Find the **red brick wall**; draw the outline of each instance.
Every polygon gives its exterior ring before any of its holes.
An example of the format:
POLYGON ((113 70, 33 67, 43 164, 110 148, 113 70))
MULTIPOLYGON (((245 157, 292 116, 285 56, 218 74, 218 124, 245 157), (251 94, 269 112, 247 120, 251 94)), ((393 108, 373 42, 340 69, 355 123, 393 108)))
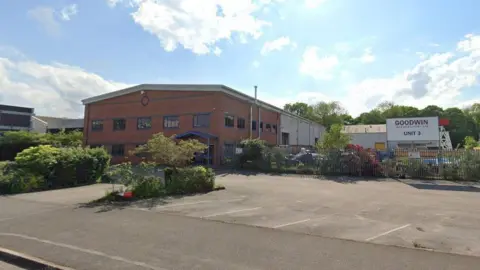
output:
MULTIPOLYGON (((219 140, 211 140, 211 144, 215 144, 215 163, 219 164, 222 146, 225 141, 232 141, 237 142, 250 136, 250 107, 249 103, 219 92, 191 91, 147 91, 143 94, 149 98, 149 103, 145 106, 141 104, 142 94, 138 92, 105 100, 87 105, 85 109, 85 121, 84 130, 85 144, 92 145, 100 144, 109 147, 113 144, 125 144, 125 155, 138 144, 144 143, 156 133, 161 132, 168 136, 194 130, 210 133, 219 137, 219 140), (193 128, 193 116, 197 113, 211 113, 210 120, 210 128, 193 128), (179 115, 180 127, 173 129, 163 129, 163 118, 167 115, 179 115), (152 128, 147 130, 137 130, 137 117, 152 117, 152 128), (113 131, 113 122, 114 118, 126 118, 126 129, 122 131, 113 131), (235 126, 231 128, 225 127, 224 122, 225 112, 235 116, 235 126), (103 131, 91 131, 92 120, 103 120, 103 131), (237 129, 238 117, 244 118, 246 123, 245 129, 237 129)), ((264 123, 262 138, 270 144, 277 144, 277 135, 273 132, 266 132, 266 123, 279 127, 279 114, 262 108, 261 116, 264 123)), ((111 162, 116 163, 123 161, 124 157, 114 157, 111 162)), ((258 121, 258 109, 254 107, 253 114, 254 120, 258 121)), ((258 137, 259 123, 253 137, 258 137)), ((128 157, 134 162, 140 160, 135 157, 128 157)))

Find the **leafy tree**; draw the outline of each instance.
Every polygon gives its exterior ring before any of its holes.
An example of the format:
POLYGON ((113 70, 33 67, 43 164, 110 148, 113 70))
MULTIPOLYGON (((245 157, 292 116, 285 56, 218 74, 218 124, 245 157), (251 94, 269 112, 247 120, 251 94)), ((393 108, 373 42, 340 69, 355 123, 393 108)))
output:
POLYGON ((333 149, 343 149, 350 143, 351 139, 350 135, 347 134, 342 132, 343 130, 343 125, 339 124, 333 124, 330 128, 324 135, 321 140, 319 140, 316 146, 317 150, 319 151, 333 149))
POLYGON ((171 137, 167 137, 162 133, 157 133, 144 145, 137 147, 132 153, 138 154, 147 153, 151 155, 153 160, 160 164, 174 167, 184 167, 191 163, 195 153, 202 152, 208 147, 197 140, 192 139, 188 140, 181 140, 177 143, 173 136, 171 137))
POLYGON ((312 107, 309 105, 305 103, 301 102, 295 102, 297 103, 289 104, 285 104, 284 106, 284 110, 305 118, 310 119, 312 114, 312 107))
POLYGON ((471 116, 475 122, 477 126, 480 126, 480 103, 476 103, 470 106, 465 109, 464 108, 464 113, 471 116))
POLYGON ((479 146, 479 144, 477 140, 475 140, 475 138, 471 136, 466 136, 464 140, 464 145, 465 149, 469 149, 469 150, 479 146))
POLYGON ((328 129, 334 124, 338 124, 342 125, 344 121, 344 117, 348 112, 343 108, 339 102, 320 102, 314 105, 313 104, 312 115, 313 119, 318 123, 322 124, 324 126, 328 129))

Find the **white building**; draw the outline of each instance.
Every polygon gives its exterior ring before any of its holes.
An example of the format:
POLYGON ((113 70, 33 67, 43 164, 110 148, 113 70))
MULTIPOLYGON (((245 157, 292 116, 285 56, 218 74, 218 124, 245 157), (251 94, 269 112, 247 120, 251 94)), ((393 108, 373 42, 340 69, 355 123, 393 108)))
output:
POLYGON ((383 150, 397 148, 417 148, 421 149, 434 148, 438 148, 439 144, 439 141, 413 141, 409 142, 403 141, 404 142, 387 141, 387 129, 386 124, 380 124, 378 125, 352 125, 344 126, 343 132, 351 136, 351 144, 357 144, 365 148, 369 148, 379 150, 383 150))
POLYGON ((325 132, 325 127, 321 125, 300 117, 286 112, 282 112, 280 116, 280 126, 279 139, 280 145, 296 146, 305 147, 314 146, 321 137, 325 132))

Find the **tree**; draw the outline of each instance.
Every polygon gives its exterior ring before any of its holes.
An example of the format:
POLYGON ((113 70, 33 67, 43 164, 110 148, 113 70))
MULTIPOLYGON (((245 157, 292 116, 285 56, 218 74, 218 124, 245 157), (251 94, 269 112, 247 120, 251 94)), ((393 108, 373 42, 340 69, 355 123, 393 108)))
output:
POLYGON ((339 102, 320 102, 314 105, 313 104, 312 115, 313 119, 324 126, 328 129, 334 124, 338 124, 343 125, 343 118, 348 112, 343 108, 339 102))
POLYGON ((471 136, 466 136, 464 140, 464 145, 465 149, 469 149, 470 150, 474 148, 479 146, 479 144, 477 140, 475 140, 475 138, 471 136))
POLYGON ((284 110, 305 118, 310 119, 312 112, 312 107, 309 105, 305 103, 301 102, 295 102, 297 103, 289 104, 285 104, 284 106, 284 110))
POLYGON ((316 147, 319 151, 333 149, 343 149, 350 143, 351 139, 351 137, 347 134, 342 132, 343 130, 343 125, 339 124, 333 124, 330 128, 324 135, 321 140, 317 143, 316 147))
POLYGON ((202 152, 208 147, 205 144, 201 143, 197 140, 192 139, 188 140, 181 140, 177 143, 174 138, 174 136, 170 137, 166 137, 163 133, 157 133, 144 145, 137 147, 132 153, 138 154, 147 153, 151 155, 153 160, 160 164, 174 167, 183 167, 191 163, 195 153, 202 152))

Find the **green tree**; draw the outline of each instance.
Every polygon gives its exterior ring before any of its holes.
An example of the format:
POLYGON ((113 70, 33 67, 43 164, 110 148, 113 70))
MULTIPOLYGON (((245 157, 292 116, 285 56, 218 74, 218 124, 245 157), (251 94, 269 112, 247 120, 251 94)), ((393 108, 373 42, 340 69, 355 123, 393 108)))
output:
POLYGON ((305 103, 301 102, 297 102, 295 103, 289 104, 285 104, 284 106, 284 110, 305 118, 310 119, 311 119, 312 113, 312 107, 309 105, 305 103))
POLYGON ((314 105, 313 104, 312 115, 313 119, 324 126, 328 129, 334 124, 338 124, 342 125, 344 121, 344 117, 348 112, 343 108, 339 102, 320 102, 314 105))
POLYGON ((330 128, 324 135, 321 140, 317 141, 316 147, 318 151, 322 151, 332 149, 343 149, 351 142, 351 138, 349 134, 343 133, 343 125, 339 124, 333 124, 330 128))
POLYGON ((464 140, 464 145, 465 149, 469 149, 470 150, 474 148, 479 146, 479 144, 477 140, 475 140, 475 138, 471 136, 466 136, 464 140))
POLYGON ((193 158, 195 153, 202 152, 208 147, 197 140, 192 139, 186 140, 181 140, 177 143, 173 136, 171 137, 167 137, 162 133, 157 133, 144 145, 137 147, 132 153, 139 154, 146 153, 150 154, 153 160, 160 164, 174 167, 183 167, 191 164, 193 158))

